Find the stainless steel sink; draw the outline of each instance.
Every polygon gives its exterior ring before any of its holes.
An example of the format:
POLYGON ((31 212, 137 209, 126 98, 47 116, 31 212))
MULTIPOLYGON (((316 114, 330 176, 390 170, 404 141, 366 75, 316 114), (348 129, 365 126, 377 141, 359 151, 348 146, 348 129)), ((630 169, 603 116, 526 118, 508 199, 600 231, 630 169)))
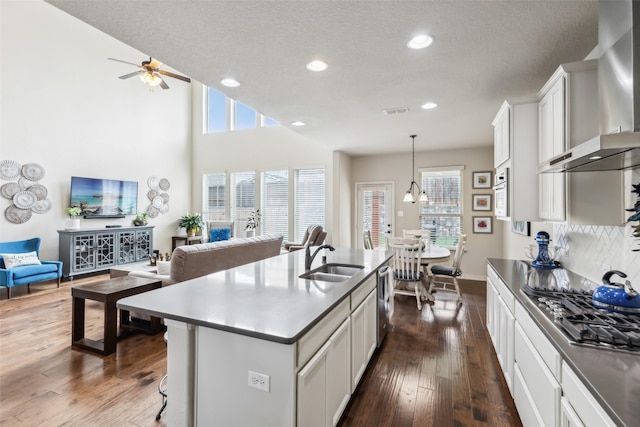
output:
POLYGON ((330 282, 341 282, 347 280, 362 270, 365 267, 357 265, 332 263, 330 264, 324 264, 299 276, 301 279, 330 282))

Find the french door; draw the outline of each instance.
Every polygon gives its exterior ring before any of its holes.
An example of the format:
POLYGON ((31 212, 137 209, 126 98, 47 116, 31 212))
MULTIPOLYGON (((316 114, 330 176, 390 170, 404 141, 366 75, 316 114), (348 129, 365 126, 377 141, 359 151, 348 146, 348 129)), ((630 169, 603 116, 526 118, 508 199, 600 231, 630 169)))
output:
POLYGON ((364 248, 363 235, 364 231, 370 231, 373 245, 374 248, 385 247, 385 243, 387 236, 392 236, 393 224, 393 183, 356 183, 357 200, 356 213, 356 230, 355 243, 354 247, 360 248, 364 248))

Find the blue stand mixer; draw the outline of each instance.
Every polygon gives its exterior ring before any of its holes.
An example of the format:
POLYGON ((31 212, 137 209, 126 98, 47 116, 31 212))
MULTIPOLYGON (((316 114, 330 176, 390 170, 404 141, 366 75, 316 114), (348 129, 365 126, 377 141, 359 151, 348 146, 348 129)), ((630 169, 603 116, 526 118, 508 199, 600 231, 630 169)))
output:
POLYGON ((556 268, 560 266, 559 262, 554 260, 556 253, 556 247, 550 247, 549 244, 551 239, 549 234, 545 231, 541 231, 536 234, 535 239, 538 245, 538 252, 537 257, 533 260, 531 264, 533 267, 547 269, 556 268))

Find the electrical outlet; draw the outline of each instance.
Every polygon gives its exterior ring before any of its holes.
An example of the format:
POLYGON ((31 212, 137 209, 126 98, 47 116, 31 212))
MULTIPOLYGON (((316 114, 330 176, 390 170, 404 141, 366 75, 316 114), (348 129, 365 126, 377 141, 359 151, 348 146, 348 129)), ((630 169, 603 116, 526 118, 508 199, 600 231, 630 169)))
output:
POLYGON ((270 390, 270 376, 265 374, 259 373, 249 370, 248 373, 248 386, 258 389, 262 391, 269 392, 270 390))

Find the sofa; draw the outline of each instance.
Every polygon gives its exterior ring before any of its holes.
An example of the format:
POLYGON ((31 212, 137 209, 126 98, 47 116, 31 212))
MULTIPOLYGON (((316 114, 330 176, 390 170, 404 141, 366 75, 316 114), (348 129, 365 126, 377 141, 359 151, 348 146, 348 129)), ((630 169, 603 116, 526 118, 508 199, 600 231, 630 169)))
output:
POLYGON ((159 264, 157 272, 139 271, 131 271, 129 275, 138 277, 153 278, 162 281, 164 286, 188 280, 253 262, 259 261, 274 256, 279 255, 283 239, 282 235, 265 235, 248 238, 238 238, 222 241, 182 246, 177 247, 172 253, 169 271, 163 272, 159 264))
POLYGON ((9 242, 0 242, 0 286, 7 288, 8 299, 11 299, 11 288, 20 285, 29 285, 36 282, 57 279, 57 288, 60 284, 62 275, 62 262, 58 261, 45 261, 39 259, 40 238, 34 238, 25 240, 9 242))

